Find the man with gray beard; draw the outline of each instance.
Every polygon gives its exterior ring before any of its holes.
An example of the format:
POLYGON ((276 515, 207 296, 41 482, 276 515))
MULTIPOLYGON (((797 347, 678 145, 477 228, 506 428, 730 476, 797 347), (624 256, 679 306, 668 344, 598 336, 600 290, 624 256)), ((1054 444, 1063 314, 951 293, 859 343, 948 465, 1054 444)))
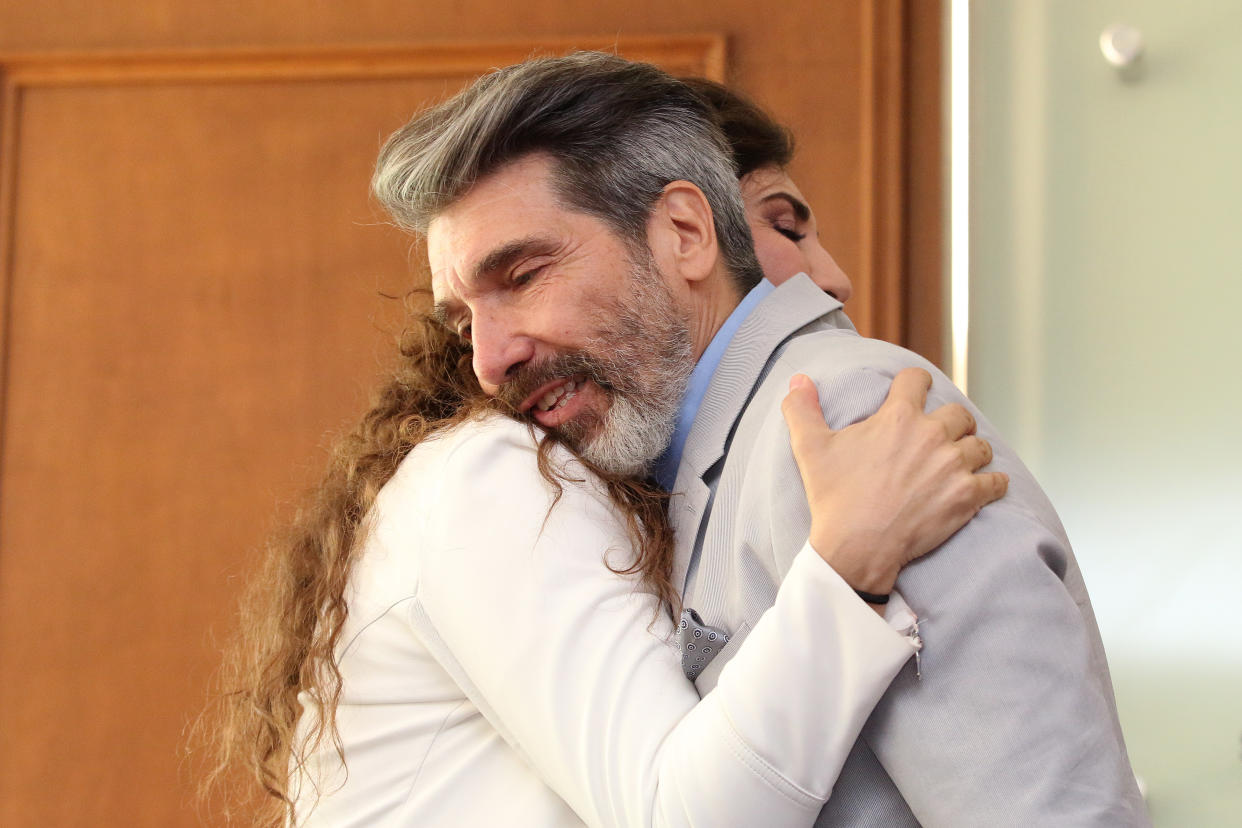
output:
MULTIPOLYGON (((891 622, 922 636, 922 658, 898 676, 855 743, 819 825, 1148 825, 1118 724, 1106 659, 1081 575, 1054 509, 1015 454, 938 370, 907 350, 857 336, 838 303, 801 276, 776 288, 761 279, 726 146, 700 98, 658 69, 605 55, 581 54, 501 69, 412 121, 388 141, 377 166, 373 190, 400 224, 426 236, 438 316, 473 344, 474 371, 486 392, 501 396, 545 428, 562 432, 599 466, 618 473, 649 469, 674 493, 669 515, 677 532, 677 558, 670 578, 703 631, 731 636, 712 662, 686 672, 704 695, 773 598, 811 524, 778 403, 797 373, 815 380, 829 425, 839 428, 876 412, 897 372, 916 365, 932 376, 929 404, 965 404, 996 451, 992 468, 1009 474, 1010 492, 895 580, 881 574, 857 588, 891 622)), ((794 693, 800 676, 792 664, 788 680, 794 693)))
POLYGON ((663 277, 647 257, 647 261, 629 263, 629 290, 602 306, 588 310, 590 333, 581 349, 562 351, 542 360, 521 364, 497 390, 495 395, 520 412, 532 407, 527 402, 535 398, 534 410, 555 411, 568 406, 586 382, 607 393, 610 403, 603 413, 587 408, 576 418, 561 421, 559 431, 600 467, 622 475, 640 475, 647 469, 651 457, 661 452, 671 439, 680 397, 694 366, 690 334, 685 319, 676 312, 663 277), (560 382, 563 377, 575 378, 569 383, 560 382))

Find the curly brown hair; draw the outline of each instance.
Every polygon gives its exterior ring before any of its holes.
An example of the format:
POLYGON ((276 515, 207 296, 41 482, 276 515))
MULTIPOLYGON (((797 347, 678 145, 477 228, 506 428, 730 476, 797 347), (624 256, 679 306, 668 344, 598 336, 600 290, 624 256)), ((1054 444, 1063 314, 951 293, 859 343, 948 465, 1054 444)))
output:
MULTIPOLYGON (((189 741, 191 760, 200 764, 199 805, 229 821, 275 826, 295 821, 289 786, 291 775, 317 747, 330 742, 344 763, 343 747, 334 721, 343 682, 335 652, 349 610, 345 589, 365 538, 360 526, 380 491, 412 448, 433 435, 500 407, 483 394, 472 371, 470 345, 432 320, 418 314, 401 338, 399 363, 359 422, 334 448, 326 474, 286 529, 273 539, 241 599, 237 631, 227 649, 211 703, 195 724, 189 741), (305 692, 323 712, 309 733, 294 739, 305 692)), ((575 453, 581 462, 604 480, 611 499, 625 517, 634 552, 633 564, 617 574, 639 574, 641 582, 671 613, 680 599, 671 582, 672 534, 665 513, 667 494, 648 482, 606 474, 575 453)), ((539 438, 538 469, 556 488, 569 481, 551 459, 550 449, 561 441, 545 433, 539 438)))

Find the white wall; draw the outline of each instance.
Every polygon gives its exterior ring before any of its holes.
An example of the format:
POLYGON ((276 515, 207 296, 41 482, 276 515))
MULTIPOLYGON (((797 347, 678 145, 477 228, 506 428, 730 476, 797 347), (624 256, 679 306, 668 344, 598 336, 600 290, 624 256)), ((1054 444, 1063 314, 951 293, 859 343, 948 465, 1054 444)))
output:
POLYGON ((1242 364, 1238 319, 1242 316, 1242 3, 1207 0, 976 0, 971 5, 971 395, 1017 447, 1058 506, 1087 579, 1110 656, 1122 719, 1136 770, 1148 785, 1152 814, 1158 826, 1242 825, 1242 364), (1138 77, 1123 78, 1102 57, 1096 38, 1114 21, 1139 27, 1148 44, 1138 77))

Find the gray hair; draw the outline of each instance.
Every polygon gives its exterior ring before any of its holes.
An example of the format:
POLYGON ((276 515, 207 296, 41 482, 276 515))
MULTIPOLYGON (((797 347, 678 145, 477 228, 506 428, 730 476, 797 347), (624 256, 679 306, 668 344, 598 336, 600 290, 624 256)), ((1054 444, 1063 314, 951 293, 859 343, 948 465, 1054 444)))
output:
POLYGON ((563 205, 603 220, 634 252, 647 252, 646 223, 665 186, 677 179, 693 183, 704 193, 711 208, 721 255, 740 292, 746 293, 763 275, 755 256, 730 151, 706 104, 686 85, 653 66, 601 53, 582 52, 563 57, 535 59, 491 72, 450 99, 419 114, 391 136, 382 148, 372 181, 372 192, 400 227, 424 236, 431 221, 483 178, 532 153, 544 153, 554 161, 552 188, 563 205))

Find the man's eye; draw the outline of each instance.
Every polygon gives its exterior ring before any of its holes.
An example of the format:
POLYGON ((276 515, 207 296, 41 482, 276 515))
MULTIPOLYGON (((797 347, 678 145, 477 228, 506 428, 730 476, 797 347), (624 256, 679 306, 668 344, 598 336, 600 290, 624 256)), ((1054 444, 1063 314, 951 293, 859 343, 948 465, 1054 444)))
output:
POLYGON ((541 265, 530 269, 517 273, 512 277, 511 284, 514 286, 522 286, 529 282, 545 267, 541 265))
POLYGON ((460 325, 457 329, 457 335, 463 340, 469 342, 471 338, 471 325, 468 323, 460 325))
POLYGON ((777 232, 796 243, 801 241, 806 238, 806 234, 799 232, 793 228, 774 224, 773 227, 777 232))

